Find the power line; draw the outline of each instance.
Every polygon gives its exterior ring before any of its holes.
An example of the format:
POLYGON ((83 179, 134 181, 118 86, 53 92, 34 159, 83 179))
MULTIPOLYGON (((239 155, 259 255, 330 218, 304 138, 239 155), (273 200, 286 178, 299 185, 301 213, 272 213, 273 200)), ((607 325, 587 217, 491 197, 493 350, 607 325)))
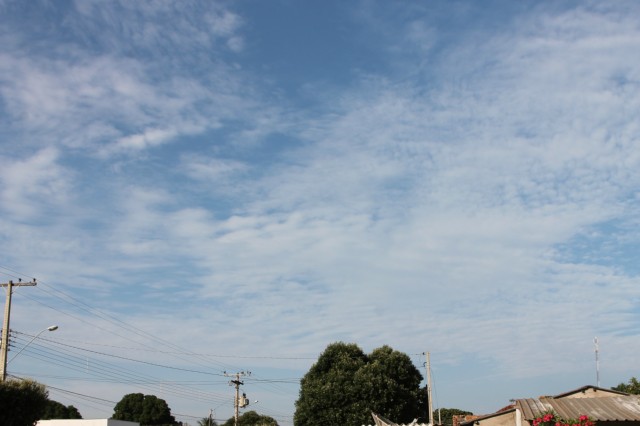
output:
MULTIPOLYGON (((44 282, 40 281, 38 288, 45 295, 63 303, 72 310, 60 309, 38 298, 22 293, 21 295, 47 308, 91 326, 96 329, 135 343, 135 349, 122 346, 106 345, 102 346, 128 350, 145 351, 172 356, 184 361, 187 356, 193 364, 210 368, 212 363, 226 370, 240 370, 237 366, 230 365, 216 360, 221 358, 238 359, 306 360, 314 360, 318 357, 253 356, 200 353, 184 349, 170 341, 161 338, 123 321, 106 312, 95 308, 74 296, 44 282), (73 315, 73 311, 95 317, 126 332, 124 335, 90 320, 84 316, 73 315), (125 335, 132 332, 135 338, 125 335), (149 343, 142 342, 140 338, 146 339, 149 343), (162 349, 157 348, 157 344, 161 345, 162 349)), ((138 360, 129 357, 108 354, 68 344, 63 351, 44 350, 39 344, 25 351, 26 355, 75 371, 86 374, 85 361, 73 352, 71 359, 64 359, 72 351, 77 351, 94 356, 102 356, 147 365, 152 368, 164 368, 196 374, 219 375, 213 372, 187 368, 173 367, 153 362, 138 360)), ((168 391, 165 385, 174 389, 170 393, 183 397, 194 389, 186 389, 180 384, 185 383, 193 386, 194 382, 162 380, 143 375, 139 376, 128 373, 108 363, 99 364, 96 360, 92 360, 95 371, 90 371, 93 379, 120 383, 131 384, 135 381, 140 382, 142 386, 158 388, 158 383, 162 383, 161 391, 168 391)), ((248 382, 254 386, 289 395, 291 391, 280 386, 299 383, 300 378, 284 378, 280 379, 264 378, 257 375, 248 382)), ((0 268, 23 277, 27 275, 0 265, 0 268)), ((47 341, 61 349, 66 346, 57 341, 47 341)), ((209 394, 207 398, 214 399, 222 397, 209 394)), ((200 382, 198 386, 205 384, 216 384, 213 382, 200 382)), ((82 341, 83 345, 100 345, 82 341)), ((5 272, 0 273, 11 275, 5 272)))
POLYGON ((87 369, 88 359, 78 356, 73 352, 67 349, 57 349, 44 346, 40 344, 30 346, 24 354, 47 362, 51 364, 60 366, 98 378, 111 380, 117 383, 130 384, 145 387, 155 392, 167 392, 180 397, 196 399, 206 401, 223 399, 224 396, 182 386, 167 386, 167 381, 159 378, 143 374, 136 370, 125 368, 91 358, 91 367, 87 369))
POLYGON ((57 345, 64 346, 82 351, 120 359, 143 364, 169 369, 194 373, 224 377, 224 374, 210 372, 198 370, 189 369, 166 365, 145 361, 117 355, 104 353, 71 345, 64 344, 54 340, 48 339, 40 339, 57 345))

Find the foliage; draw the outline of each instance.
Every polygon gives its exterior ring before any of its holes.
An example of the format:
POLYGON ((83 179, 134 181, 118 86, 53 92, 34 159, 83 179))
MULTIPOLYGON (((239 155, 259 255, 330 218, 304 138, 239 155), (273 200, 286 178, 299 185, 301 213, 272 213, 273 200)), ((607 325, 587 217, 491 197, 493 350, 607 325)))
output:
POLYGON ((614 390, 631 394, 636 394, 636 395, 640 394, 640 381, 633 376, 628 383, 621 383, 615 387, 610 388, 614 390))
POLYGON ((408 423, 418 416, 419 387, 422 377, 407 355, 386 346, 376 349, 368 356, 356 345, 338 342, 329 345, 302 379, 299 397, 296 403, 294 422, 296 426, 367 424, 371 422, 371 411, 400 423, 408 423))
POLYGON ((217 426, 217 424, 214 419, 213 419, 210 417, 206 417, 199 420, 198 421, 198 426, 217 426))
MULTIPOLYGON (((428 423, 429 419, 428 410, 429 409, 428 404, 428 392, 426 384, 425 386, 419 389, 418 396, 418 405, 416 418, 419 423, 428 423)), ((433 418, 437 419, 437 415, 433 418)))
MULTIPOLYGON (((257 412, 252 410, 244 413, 238 417, 238 426, 279 426, 276 420, 269 416, 263 415, 258 414, 257 412)), ((221 425, 223 426, 234 426, 235 422, 234 416, 221 425)))
POLYGON ((166 401, 153 395, 144 395, 141 393, 126 394, 114 408, 114 412, 113 419, 137 422, 144 426, 151 425, 176 425, 175 419, 172 415, 166 401))
POLYGON ((533 420, 533 426, 594 426, 595 424, 589 417, 585 415, 581 415, 578 419, 564 419, 558 416, 552 411, 548 411, 540 416, 533 420))
POLYGON ((439 410, 434 410, 434 418, 435 422, 440 421, 440 424, 446 426, 453 425, 453 417, 460 415, 469 415, 474 413, 454 408, 442 408, 439 410))
POLYGON ((0 383, 0 424, 4 426, 30 426, 35 424, 40 418, 44 412, 48 399, 48 393, 43 385, 32 380, 10 380, 0 383))
POLYGON ((66 406, 56 401, 48 400, 46 406, 44 413, 40 419, 44 420, 49 419, 83 419, 77 408, 72 405, 66 406))

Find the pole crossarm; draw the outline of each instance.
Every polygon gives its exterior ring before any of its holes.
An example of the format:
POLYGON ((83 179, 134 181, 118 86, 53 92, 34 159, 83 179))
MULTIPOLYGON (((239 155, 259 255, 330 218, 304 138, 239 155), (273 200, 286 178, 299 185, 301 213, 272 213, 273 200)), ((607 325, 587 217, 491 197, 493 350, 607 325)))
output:
POLYGON ((12 286, 10 287, 29 286, 36 286, 37 282, 35 278, 31 281, 27 282, 23 282, 20 280, 17 282, 10 281, 7 283, 0 283, 0 287, 5 287, 12 286))

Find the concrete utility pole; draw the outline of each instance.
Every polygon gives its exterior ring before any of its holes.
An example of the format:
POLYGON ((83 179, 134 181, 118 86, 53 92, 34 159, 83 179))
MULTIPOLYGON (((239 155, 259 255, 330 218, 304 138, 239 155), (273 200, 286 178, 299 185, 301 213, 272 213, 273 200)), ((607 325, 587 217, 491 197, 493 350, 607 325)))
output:
POLYGON ((239 408, 246 407, 249 403, 248 399, 246 398, 246 394, 243 394, 241 398, 239 391, 239 387, 244 384, 240 379, 241 376, 247 376, 251 375, 251 371, 246 372, 242 371, 234 374, 228 374, 224 372, 225 376, 230 377, 235 377, 235 380, 230 380, 230 385, 235 385, 234 411, 234 422, 235 426, 238 426, 239 416, 239 408))
POLYGON ((430 355, 429 351, 425 353, 426 359, 426 363, 425 363, 427 374, 427 384, 428 412, 429 424, 432 426, 434 425, 433 411, 432 404, 432 393, 431 376, 430 355))
POLYGON ((8 355, 9 339, 10 313, 11 307, 12 287, 21 286, 33 286, 37 285, 36 281, 34 278, 33 281, 24 283, 19 280, 18 284, 11 281, 7 283, 0 283, 0 287, 6 287, 7 291, 2 332, 2 339, 0 343, 0 382, 4 382, 6 379, 7 355, 8 355))

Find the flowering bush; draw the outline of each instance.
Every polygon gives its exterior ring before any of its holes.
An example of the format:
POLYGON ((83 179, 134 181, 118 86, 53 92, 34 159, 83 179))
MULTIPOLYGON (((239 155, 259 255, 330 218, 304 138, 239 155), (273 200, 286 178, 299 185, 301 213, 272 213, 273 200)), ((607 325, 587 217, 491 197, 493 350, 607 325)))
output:
POLYGON ((595 422, 585 415, 581 415, 578 419, 564 419, 558 416, 552 412, 547 412, 533 420, 533 426, 595 426, 595 422))

